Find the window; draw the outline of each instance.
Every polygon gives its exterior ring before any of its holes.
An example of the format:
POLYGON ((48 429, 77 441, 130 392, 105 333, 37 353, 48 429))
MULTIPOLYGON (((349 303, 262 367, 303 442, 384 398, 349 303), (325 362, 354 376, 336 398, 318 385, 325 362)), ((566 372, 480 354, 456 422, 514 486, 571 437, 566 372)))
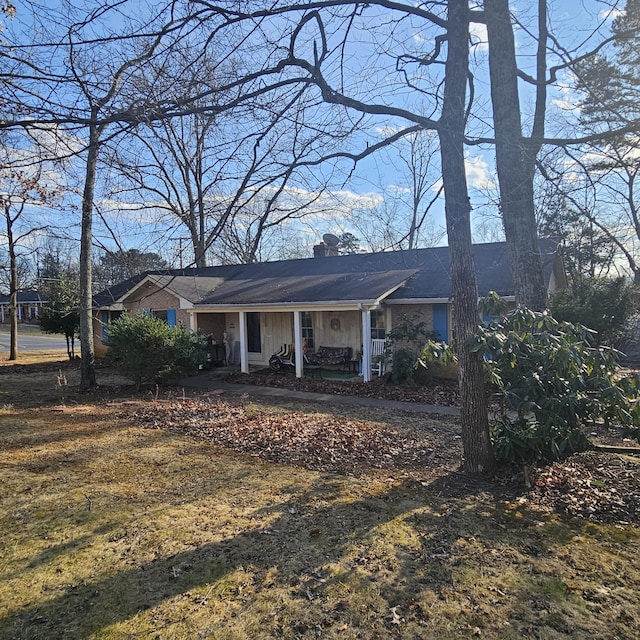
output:
POLYGON ((176 327, 176 309, 159 309, 157 310, 151 310, 150 313, 152 316, 165 322, 171 327, 176 327))
POLYGON ((386 339, 385 319, 385 315, 383 310, 378 309, 371 311, 371 339, 386 339))
POLYGON ((150 310, 150 315, 155 318, 167 322, 167 314, 168 310, 150 310))
POLYGON ((252 353, 261 353, 261 342, 260 319, 260 313, 256 312, 250 312, 246 314, 247 330, 248 351, 252 353))
POLYGON ((312 319, 312 314, 309 312, 301 312, 301 320, 302 336, 303 340, 306 340, 307 350, 309 351, 314 349, 314 335, 312 319))

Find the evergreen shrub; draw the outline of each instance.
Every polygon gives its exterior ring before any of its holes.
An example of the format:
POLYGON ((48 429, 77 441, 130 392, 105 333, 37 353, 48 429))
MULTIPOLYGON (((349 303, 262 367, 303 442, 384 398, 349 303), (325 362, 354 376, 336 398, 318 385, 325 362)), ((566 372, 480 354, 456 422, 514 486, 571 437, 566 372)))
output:
POLYGON ((144 382, 163 382, 173 377, 194 371, 204 361, 206 345, 204 337, 195 334, 180 326, 170 327, 164 321, 149 315, 141 315, 133 316, 126 314, 109 324, 107 344, 109 348, 109 358, 126 376, 134 381, 138 390, 144 382))

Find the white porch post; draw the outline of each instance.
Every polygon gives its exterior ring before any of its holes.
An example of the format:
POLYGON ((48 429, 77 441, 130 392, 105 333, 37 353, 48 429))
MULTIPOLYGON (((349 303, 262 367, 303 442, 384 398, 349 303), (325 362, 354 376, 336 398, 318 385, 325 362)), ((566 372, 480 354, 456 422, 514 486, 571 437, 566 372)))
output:
POLYGON ((304 357, 302 343, 302 336, 301 313, 300 311, 294 311, 294 335, 295 357, 295 369, 297 378, 302 378, 303 376, 304 357))
POLYGON ((363 375, 363 382, 369 382, 372 378, 372 373, 371 368, 372 364, 371 347, 371 316, 370 309, 362 309, 362 323, 363 355, 362 359, 363 375))
POLYGON ((4 323, 5 321, 5 306, 3 303, 0 307, 1 322, 4 323))
POLYGON ((22 305, 18 303, 17 306, 17 316, 18 320, 22 320, 22 305))
POLYGON ((239 315, 240 345, 241 368, 241 372, 247 374, 249 373, 248 352, 247 325, 246 312, 240 310, 239 315))
POLYGON ((190 314, 189 312, 189 318, 190 330, 195 333, 198 329, 197 322, 196 314, 195 312, 191 312, 190 314))

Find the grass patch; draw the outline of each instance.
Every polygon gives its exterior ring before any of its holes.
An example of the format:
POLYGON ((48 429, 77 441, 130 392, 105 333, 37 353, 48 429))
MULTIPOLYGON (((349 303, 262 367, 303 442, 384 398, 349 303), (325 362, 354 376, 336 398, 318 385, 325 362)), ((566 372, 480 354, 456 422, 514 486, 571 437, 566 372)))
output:
MULTIPOLYGON (((140 428, 135 415, 153 401, 138 397, 140 405, 108 406, 106 393, 82 397, 71 390, 63 411, 53 391, 40 406, 19 397, 28 388, 43 388, 54 372, 0 376, 3 408, 0 412, 0 503, 0 639, 50 640, 148 638, 283 639, 512 638, 637 638, 640 625, 640 533, 636 526, 605 526, 533 510, 504 489, 462 477, 434 439, 433 467, 410 471, 390 468, 356 477, 281 465, 163 428, 140 428)), ((264 401, 244 407, 248 415, 287 416, 292 410, 305 411, 319 420, 363 420, 388 429, 401 429, 409 417, 392 412, 284 403, 274 407, 264 401)), ((424 428, 443 437, 442 446, 453 447, 451 423, 423 417, 424 428)))

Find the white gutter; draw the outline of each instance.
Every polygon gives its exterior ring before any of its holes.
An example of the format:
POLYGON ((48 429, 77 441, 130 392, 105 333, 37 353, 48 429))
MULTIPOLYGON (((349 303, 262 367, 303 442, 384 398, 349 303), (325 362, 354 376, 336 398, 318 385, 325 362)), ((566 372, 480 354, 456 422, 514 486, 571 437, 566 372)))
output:
MULTIPOLYGON (((403 298, 405 299, 396 298, 384 301, 385 305, 428 304, 440 304, 453 302, 453 297, 449 298, 403 298)), ((499 298, 509 302, 515 301, 515 295, 506 295, 499 298)), ((478 300, 479 300, 483 297, 479 295, 478 300)))
POLYGON ((356 301, 299 302, 269 303, 249 303, 227 304, 195 305, 191 308, 195 312, 224 312, 257 311, 269 312, 302 310, 300 311, 348 311, 359 310, 364 306, 377 306, 380 301, 373 299, 356 301))

